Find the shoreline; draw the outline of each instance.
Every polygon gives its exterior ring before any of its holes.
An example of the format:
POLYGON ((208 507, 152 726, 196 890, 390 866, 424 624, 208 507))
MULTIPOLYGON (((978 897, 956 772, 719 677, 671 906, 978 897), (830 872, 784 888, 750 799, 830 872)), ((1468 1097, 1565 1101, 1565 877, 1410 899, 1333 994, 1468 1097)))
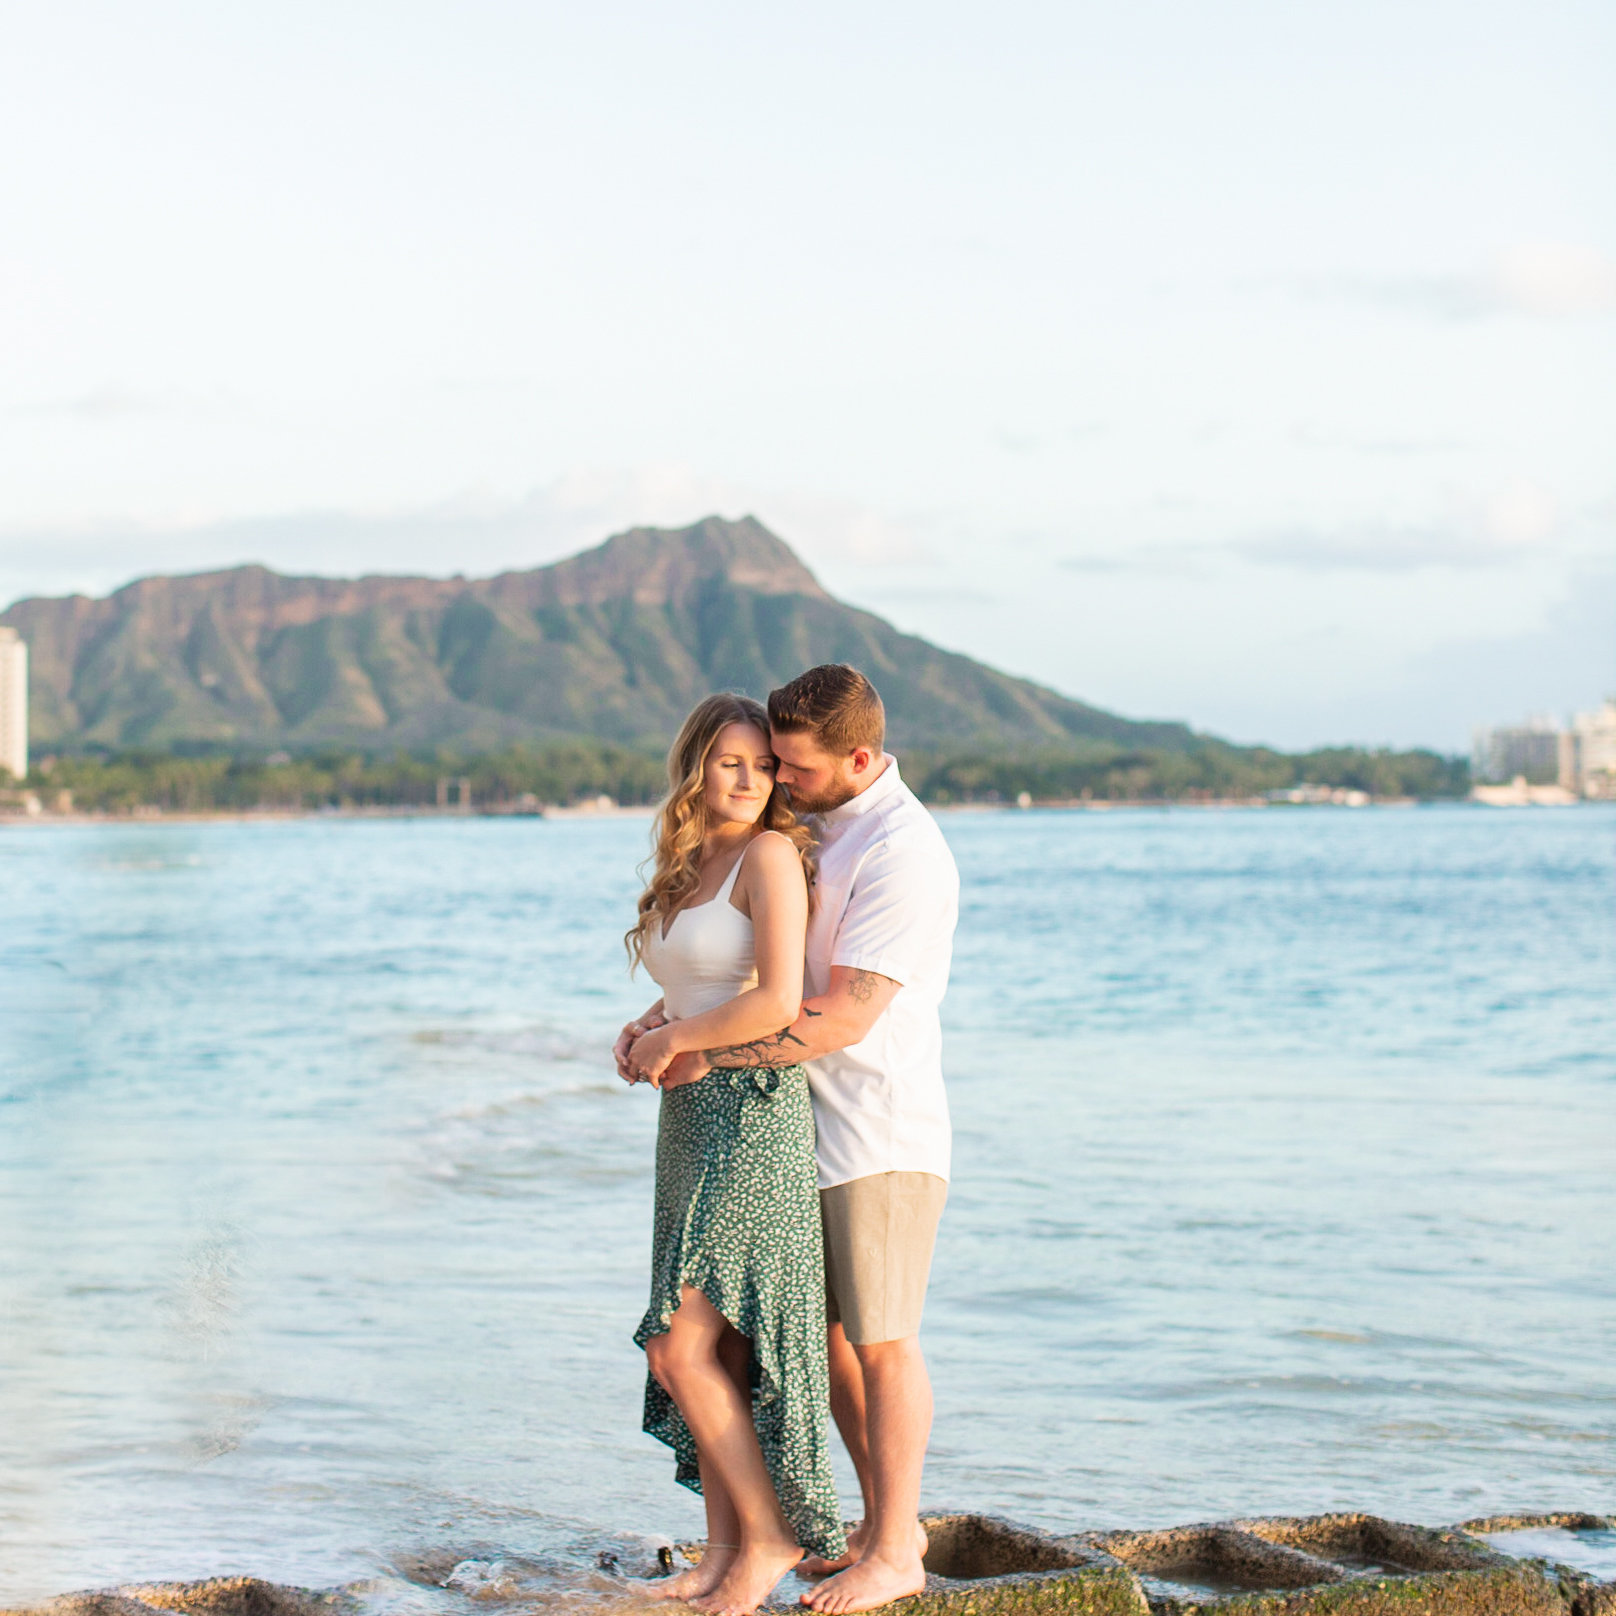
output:
MULTIPOLYGON (((146 807, 126 812, 0 812, 0 830, 28 827, 229 823, 240 824, 317 820, 349 822, 410 820, 463 821, 496 819, 561 821, 652 818, 654 806, 585 804, 538 807, 438 808, 431 805, 389 805, 299 808, 281 807, 179 810, 146 807)), ((1041 800, 1030 802, 929 802, 924 805, 935 815, 1041 812, 1080 813, 1195 811, 1357 812, 1369 809, 1404 811, 1449 806, 1496 812, 1496 806, 1463 798, 1375 798, 1358 804, 1274 802, 1263 798, 1224 798, 1197 800, 1143 799, 1041 800)), ((1591 799, 1563 806, 1580 807, 1599 805, 1591 799)))
MULTIPOLYGON (((1604 1616, 1616 1607, 1616 1565, 1610 1544, 1616 1517, 1579 1511, 1508 1513, 1432 1527, 1350 1510, 1303 1516, 1251 1516, 1140 1530, 1084 1530, 1059 1535, 986 1513, 926 1511, 921 1518, 929 1538, 924 1591, 886 1607, 897 1616, 1185 1616, 1227 1608, 1230 1616, 1399 1616, 1414 1606, 1435 1616, 1604 1616)), ((606 1609, 657 1608, 635 1585, 701 1559, 701 1545, 644 1539, 625 1555, 622 1541, 561 1569, 552 1558, 490 1547, 403 1556, 375 1577, 316 1589, 235 1572, 192 1581, 135 1581, 0 1607, 1 1616, 329 1616, 333 1612, 418 1611, 424 1594, 439 1611, 575 1609, 579 1592, 619 1594, 606 1609)), ((799 1583, 788 1574, 759 1609, 774 1612, 794 1609, 799 1583)))

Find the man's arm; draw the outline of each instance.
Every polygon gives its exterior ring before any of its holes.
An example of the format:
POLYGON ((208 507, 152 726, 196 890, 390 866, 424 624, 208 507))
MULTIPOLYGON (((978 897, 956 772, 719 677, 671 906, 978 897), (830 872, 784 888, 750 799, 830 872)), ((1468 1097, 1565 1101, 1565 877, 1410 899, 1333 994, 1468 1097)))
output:
POLYGON ((845 966, 833 966, 827 992, 805 1001, 796 1021, 790 1026, 756 1041, 678 1056, 662 1080, 664 1088, 697 1081, 713 1068, 784 1067, 815 1059, 860 1042, 891 1003, 903 984, 877 973, 845 966))

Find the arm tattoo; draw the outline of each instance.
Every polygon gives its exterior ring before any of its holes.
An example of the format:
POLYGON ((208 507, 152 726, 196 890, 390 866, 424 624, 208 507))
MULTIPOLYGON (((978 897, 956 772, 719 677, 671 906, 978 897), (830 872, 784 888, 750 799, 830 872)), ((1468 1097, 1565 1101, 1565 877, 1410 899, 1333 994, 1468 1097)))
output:
POLYGON ((876 973, 858 969, 850 971, 846 984, 849 995, 855 1002, 862 1004, 869 1002, 874 993, 876 984, 879 979, 876 973))
MULTIPOLYGON (((807 1048, 806 1042, 788 1027, 770 1036, 747 1043, 705 1050, 703 1054, 711 1066, 718 1068, 752 1068, 796 1065, 803 1057, 797 1051, 807 1048)), ((823 1013, 804 1006, 802 1014, 808 1018, 817 1018, 823 1013)))

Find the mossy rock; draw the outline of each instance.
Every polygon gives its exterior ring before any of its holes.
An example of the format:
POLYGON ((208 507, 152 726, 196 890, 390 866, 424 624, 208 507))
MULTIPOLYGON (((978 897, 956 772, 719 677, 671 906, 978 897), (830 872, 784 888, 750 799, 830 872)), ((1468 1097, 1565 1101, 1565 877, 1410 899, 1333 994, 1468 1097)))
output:
POLYGON ((26 1609, 0 1610, 0 1616, 169 1616, 169 1612, 191 1616, 344 1616, 357 1609, 356 1601, 340 1591, 317 1591, 241 1576, 196 1581, 128 1585, 114 1589, 68 1594, 26 1609))
POLYGON ((884 1607, 895 1616, 1148 1616, 1149 1607, 1137 1578, 1120 1565, 1088 1565, 1050 1571, 1003 1575, 968 1582, 929 1576, 924 1594, 884 1607))
POLYGON ((1202 1603, 1172 1600, 1152 1604, 1156 1610, 1186 1616, 1191 1612, 1215 1610, 1219 1616, 1572 1616, 1566 1592, 1557 1578, 1536 1567, 1527 1565, 1385 1577, 1350 1577, 1342 1581, 1304 1589, 1235 1595, 1202 1603))

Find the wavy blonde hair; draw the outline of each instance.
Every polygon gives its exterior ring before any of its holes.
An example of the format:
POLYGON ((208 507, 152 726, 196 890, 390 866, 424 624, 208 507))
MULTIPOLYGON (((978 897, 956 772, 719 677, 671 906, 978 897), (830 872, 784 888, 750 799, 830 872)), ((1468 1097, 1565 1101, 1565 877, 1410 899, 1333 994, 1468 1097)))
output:
MULTIPOLYGON (((748 696, 726 692, 705 697, 688 715, 667 757, 669 789, 658 808, 652 831, 653 853, 641 867, 652 872, 637 905, 637 922, 624 936, 632 967, 641 964, 645 941, 653 924, 661 926, 693 894, 699 884, 701 852, 708 826, 705 769, 720 733, 731 723, 751 724, 767 738, 770 725, 765 707, 748 696)), ((766 829, 780 832, 797 848, 811 896, 816 874, 813 833, 797 817, 780 787, 775 785, 755 826, 754 835, 766 829)))

